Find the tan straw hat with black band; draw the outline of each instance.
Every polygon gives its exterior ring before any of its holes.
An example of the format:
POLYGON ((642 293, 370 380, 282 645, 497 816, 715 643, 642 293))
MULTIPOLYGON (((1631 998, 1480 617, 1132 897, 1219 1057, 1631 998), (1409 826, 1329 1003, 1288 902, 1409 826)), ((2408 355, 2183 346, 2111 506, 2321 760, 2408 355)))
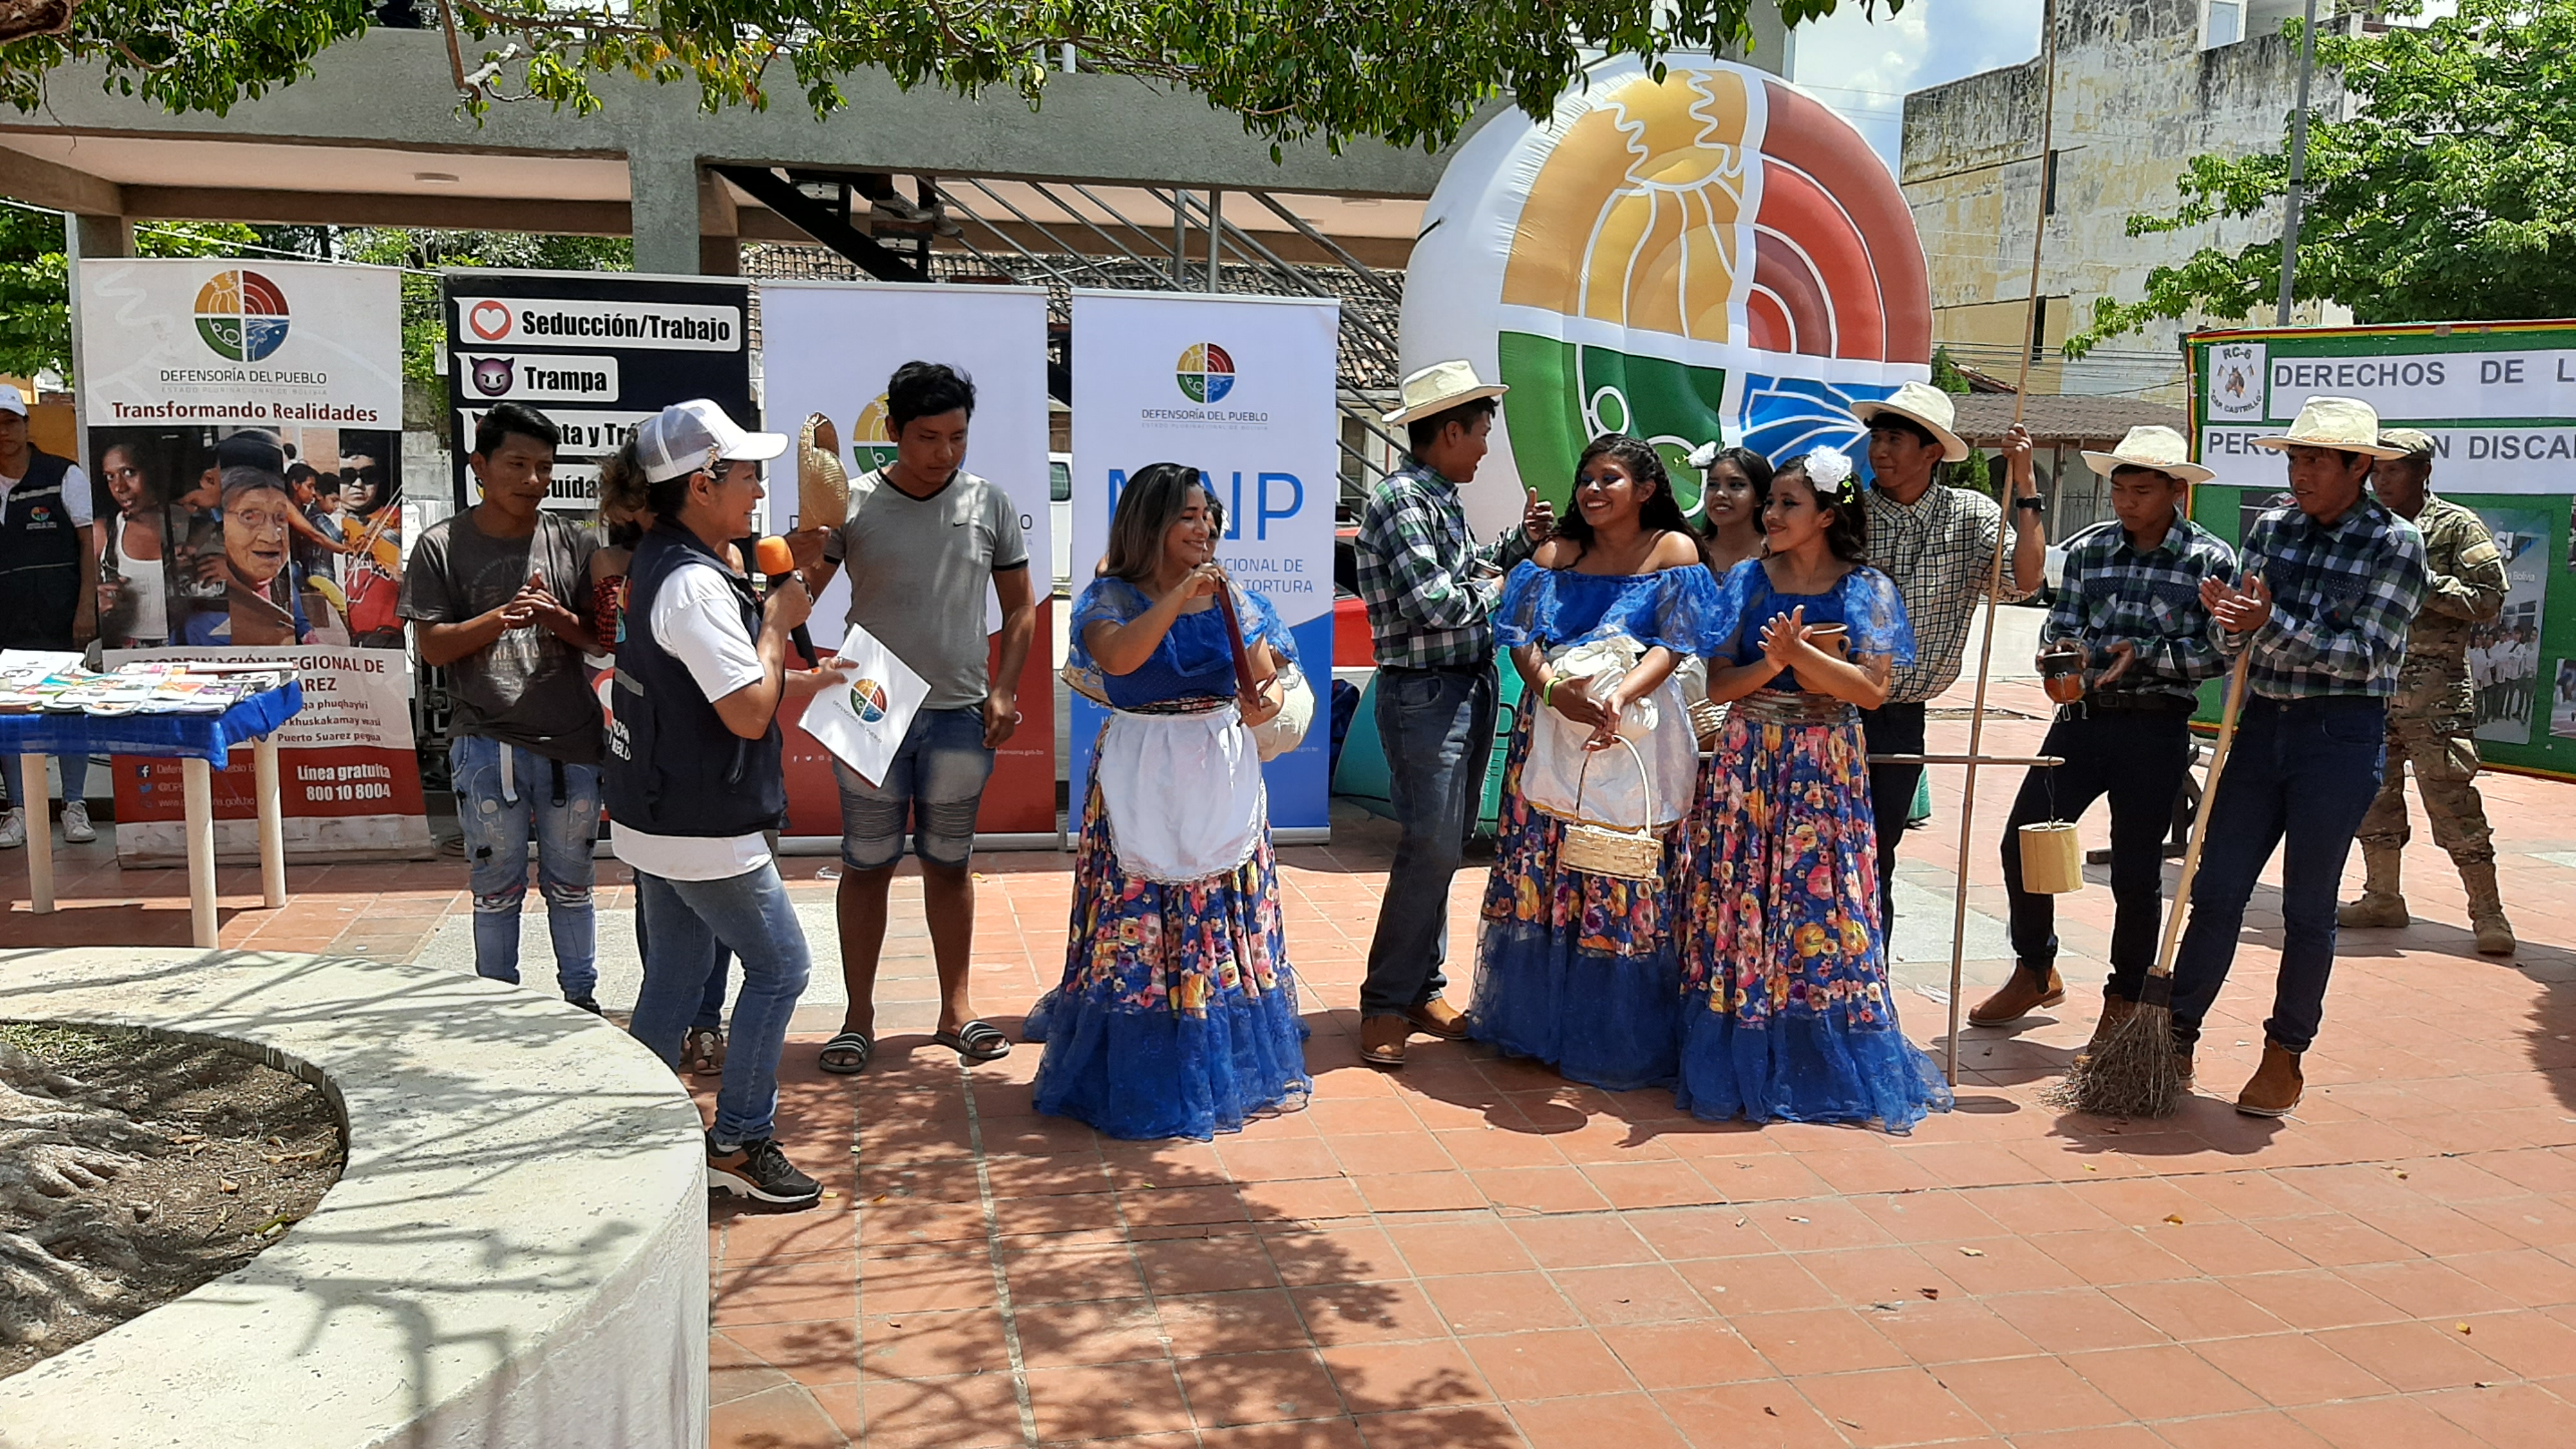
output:
POLYGON ((2253 446, 2281 452, 2293 447, 2314 447, 2361 454, 2372 458, 2387 459, 2406 456, 2406 450, 2382 444, 2377 414, 2370 404, 2357 399, 2322 395, 2309 397, 2286 433, 2251 439, 2253 446))
POLYGON ((1383 414, 1382 421, 1391 426, 1404 425, 1480 399, 1499 398, 1509 390, 1508 385, 1483 383, 1471 363, 1462 359, 1439 362, 1409 374, 1402 380, 1399 406, 1383 414))
POLYGON ((2186 484, 2196 484, 2214 477, 2213 470, 2188 461, 2188 443, 2178 431, 2159 425, 2133 426, 2112 451, 2084 450, 2081 455, 2085 463, 2104 478, 2125 467, 2162 472, 2186 484))
POLYGON ((1884 400, 1857 402, 1851 411, 1865 428, 1881 414, 1892 414, 1909 420, 1927 429, 1942 446, 1944 461, 1957 462, 1969 457, 1971 446, 1954 431, 1956 420, 1955 406, 1949 394, 1922 382, 1908 381, 1884 400))

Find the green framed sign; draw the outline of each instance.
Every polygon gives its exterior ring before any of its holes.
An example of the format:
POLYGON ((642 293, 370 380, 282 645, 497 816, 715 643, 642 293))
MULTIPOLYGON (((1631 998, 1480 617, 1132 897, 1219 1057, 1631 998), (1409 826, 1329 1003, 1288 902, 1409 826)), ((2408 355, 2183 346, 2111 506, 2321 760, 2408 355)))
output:
MULTIPOLYGON (((2576 779, 2576 559, 2570 552, 2576 502, 2576 320, 2310 329, 2245 329, 2195 333, 2186 339, 2195 456, 2217 476, 2193 489, 2191 516, 2222 538, 2240 543, 2251 520, 2265 508, 2289 503, 2282 455, 2254 446, 2254 439, 2280 432, 2312 395, 2354 396, 2372 404, 2385 426, 2421 427, 2436 439, 2432 489, 2484 517, 2506 556, 2509 587, 2503 615, 2477 635, 2470 658, 2480 754, 2493 767, 2576 779)), ((2219 685, 2204 690, 2203 719, 2215 720, 2219 685)))

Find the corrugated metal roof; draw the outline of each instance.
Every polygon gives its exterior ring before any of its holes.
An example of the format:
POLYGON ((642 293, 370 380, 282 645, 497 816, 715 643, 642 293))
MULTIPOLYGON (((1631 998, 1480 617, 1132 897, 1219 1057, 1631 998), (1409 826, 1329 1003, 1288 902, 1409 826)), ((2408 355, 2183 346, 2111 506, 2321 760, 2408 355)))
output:
MULTIPOLYGON (((2133 426, 2162 425, 2188 433, 2188 417, 2184 408, 2121 397, 2047 394, 2028 397, 2022 422, 2038 444, 2116 441, 2133 426)), ((1977 393, 1955 396, 1958 434, 1974 442, 1998 441, 2012 424, 2014 395, 1977 393)))

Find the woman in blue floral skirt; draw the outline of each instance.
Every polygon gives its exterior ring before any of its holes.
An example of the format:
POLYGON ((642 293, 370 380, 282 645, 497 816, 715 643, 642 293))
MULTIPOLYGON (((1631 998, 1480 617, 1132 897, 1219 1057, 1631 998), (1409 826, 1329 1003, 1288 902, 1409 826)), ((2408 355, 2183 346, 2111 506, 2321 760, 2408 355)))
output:
POLYGON ((1569 818, 1677 836, 1695 786, 1698 758, 1687 707, 1671 673, 1679 660, 1713 648, 1717 593, 1655 449, 1640 439, 1612 433, 1593 442, 1580 457, 1568 516, 1532 560, 1514 569, 1496 614, 1496 630, 1524 681, 1521 712, 1508 749, 1496 858, 1484 904, 1469 1036, 1554 1065, 1566 1078, 1615 1091, 1673 1082, 1680 994, 1669 891, 1675 876, 1638 880, 1569 869, 1560 853, 1569 818))
POLYGON ((1734 625, 1710 663, 1709 698, 1732 703, 1693 818, 1683 946, 1684 1017, 1678 1104, 1702 1118, 1871 1123, 1900 1133, 1952 1099, 1930 1058, 1902 1034, 1888 985, 1877 907, 1876 853, 1866 757, 1857 711, 1883 702, 1892 666, 1913 661, 1913 635, 1892 580, 1865 565, 1865 513, 1849 458, 1825 449, 1781 464, 1762 501, 1768 554, 1729 571, 1720 610, 1734 625))
POLYGON ((1232 583, 1213 559, 1222 511, 1194 469, 1156 463, 1133 474, 1122 491, 1099 576, 1075 601, 1068 673, 1077 688, 1114 709, 1098 743, 1081 821, 1065 977, 1031 1009, 1023 1035, 1046 1046, 1033 1089, 1039 1112, 1075 1117, 1116 1138, 1207 1138, 1259 1114, 1302 1108, 1311 1089, 1293 978, 1285 949, 1260 763, 1249 727, 1274 716, 1295 652, 1287 629, 1265 599, 1232 583), (1230 589, 1259 694, 1242 699, 1218 592, 1230 589))

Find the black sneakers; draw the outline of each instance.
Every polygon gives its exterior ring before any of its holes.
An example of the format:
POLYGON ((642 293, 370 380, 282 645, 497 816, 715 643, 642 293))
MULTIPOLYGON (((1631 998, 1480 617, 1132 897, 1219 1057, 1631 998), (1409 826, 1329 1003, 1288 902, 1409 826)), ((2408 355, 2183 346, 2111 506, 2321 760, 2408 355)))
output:
POLYGON ((821 1185, 792 1165, 772 1138, 750 1140, 728 1151, 719 1149, 711 1132, 707 1138, 707 1164, 711 1187, 770 1204, 801 1209, 815 1205, 821 1197, 821 1185))
POLYGON ((566 1002, 596 1016, 604 1016, 603 1008, 594 997, 567 997, 566 1002))

